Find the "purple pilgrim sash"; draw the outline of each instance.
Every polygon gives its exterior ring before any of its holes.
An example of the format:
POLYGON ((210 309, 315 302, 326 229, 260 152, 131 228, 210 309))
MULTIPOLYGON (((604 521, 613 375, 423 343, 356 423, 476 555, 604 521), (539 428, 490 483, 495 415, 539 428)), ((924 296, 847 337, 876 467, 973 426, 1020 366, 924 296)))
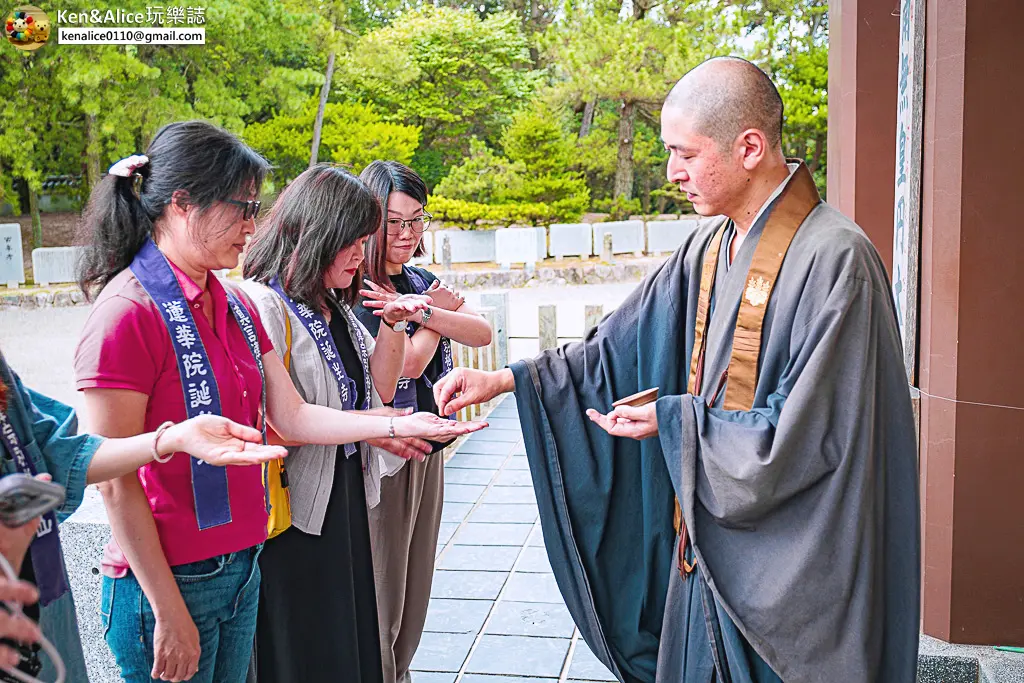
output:
MULTIPOLYGON (((206 414, 221 415, 221 404, 217 382, 187 301, 168 261, 152 240, 147 240, 129 267, 156 305, 169 333, 178 367, 188 418, 206 414)), ((232 522, 226 468, 207 464, 191 456, 190 461, 195 509, 199 528, 203 530, 232 522)), ((261 403, 263 415, 267 414, 264 372, 257 334, 250 315, 235 295, 226 291, 229 306, 250 347, 261 375, 261 403)), ((263 439, 266 444, 265 418, 262 425, 263 439)))

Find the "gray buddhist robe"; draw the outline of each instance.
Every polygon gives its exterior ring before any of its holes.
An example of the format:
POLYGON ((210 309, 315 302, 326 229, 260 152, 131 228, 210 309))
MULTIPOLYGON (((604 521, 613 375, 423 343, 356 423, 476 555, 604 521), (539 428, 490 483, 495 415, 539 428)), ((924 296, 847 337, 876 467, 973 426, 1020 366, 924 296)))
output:
POLYGON ((700 396, 686 395, 701 267, 706 248, 723 219, 706 221, 669 261, 582 341, 513 365, 519 409, 550 561, 567 604, 590 648, 622 681, 699 682, 690 646, 707 624, 693 593, 706 580, 707 598, 721 617, 720 628, 737 632, 739 642, 753 651, 750 680, 757 681, 758 658, 786 682, 911 683, 915 676, 919 618, 920 556, 916 438, 889 281, 876 251, 859 228, 828 205, 819 204, 802 224, 788 251, 766 311, 753 410, 727 411, 707 403, 729 361, 733 331, 747 272, 764 220, 754 225, 728 269, 721 263, 708 327, 705 384, 700 396), (614 400, 655 385, 661 390, 657 408, 660 438, 639 442, 609 437, 582 414, 590 406, 606 413, 614 400), (683 582, 676 569, 671 494, 679 496, 699 569, 683 582))

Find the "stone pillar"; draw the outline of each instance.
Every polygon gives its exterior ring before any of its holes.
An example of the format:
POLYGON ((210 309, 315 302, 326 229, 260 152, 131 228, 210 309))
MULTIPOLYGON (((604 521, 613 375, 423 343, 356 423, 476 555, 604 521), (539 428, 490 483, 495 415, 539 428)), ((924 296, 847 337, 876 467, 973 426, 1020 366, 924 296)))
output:
MULTIPOLYGON (((923 631, 942 640, 963 644, 1024 645, 1024 369, 1020 340, 1024 334, 1024 239, 1019 202, 1022 183, 1020 125, 1024 102, 1024 43, 1018 33, 1024 21, 1024 4, 1017 0, 928 0, 926 20, 920 307, 921 466, 923 527, 923 631)), ((890 80, 883 85, 886 93, 895 91, 890 80)), ((891 148, 891 135, 884 135, 884 144, 891 148)))
POLYGON ((873 241, 891 274, 893 249, 893 221, 899 30, 898 0, 831 0, 829 10, 830 28, 829 77, 829 120, 827 148, 827 200, 859 225, 873 241))

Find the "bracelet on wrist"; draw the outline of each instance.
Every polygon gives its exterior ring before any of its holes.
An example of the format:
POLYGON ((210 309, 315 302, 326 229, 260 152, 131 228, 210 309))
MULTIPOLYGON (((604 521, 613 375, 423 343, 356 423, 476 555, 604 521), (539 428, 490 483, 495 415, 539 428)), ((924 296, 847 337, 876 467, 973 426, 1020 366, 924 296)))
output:
POLYGON ((389 417, 389 438, 396 439, 396 434, 394 426, 394 417, 389 417))
POLYGON ((164 432, 175 424, 173 421, 167 421, 160 425, 155 432, 151 449, 151 453, 153 460, 159 463, 166 463, 173 457, 174 453, 172 452, 162 458, 159 451, 159 441, 164 432))

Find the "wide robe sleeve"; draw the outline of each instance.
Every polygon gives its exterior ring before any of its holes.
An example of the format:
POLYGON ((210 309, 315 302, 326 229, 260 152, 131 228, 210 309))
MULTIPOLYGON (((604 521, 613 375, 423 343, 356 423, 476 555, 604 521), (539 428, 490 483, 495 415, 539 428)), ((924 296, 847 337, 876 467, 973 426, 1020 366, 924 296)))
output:
POLYGON ((604 319, 584 340, 511 365, 515 378, 517 402, 549 560, 565 602, 590 649, 619 679, 627 682, 654 681, 668 579, 673 563, 673 493, 658 439, 639 441, 611 437, 585 417, 587 407, 607 413, 615 400, 656 385, 662 394, 677 394, 685 390, 686 300, 685 283, 701 250, 690 247, 711 234, 710 228, 691 235, 677 253, 639 286, 619 308, 604 319))

